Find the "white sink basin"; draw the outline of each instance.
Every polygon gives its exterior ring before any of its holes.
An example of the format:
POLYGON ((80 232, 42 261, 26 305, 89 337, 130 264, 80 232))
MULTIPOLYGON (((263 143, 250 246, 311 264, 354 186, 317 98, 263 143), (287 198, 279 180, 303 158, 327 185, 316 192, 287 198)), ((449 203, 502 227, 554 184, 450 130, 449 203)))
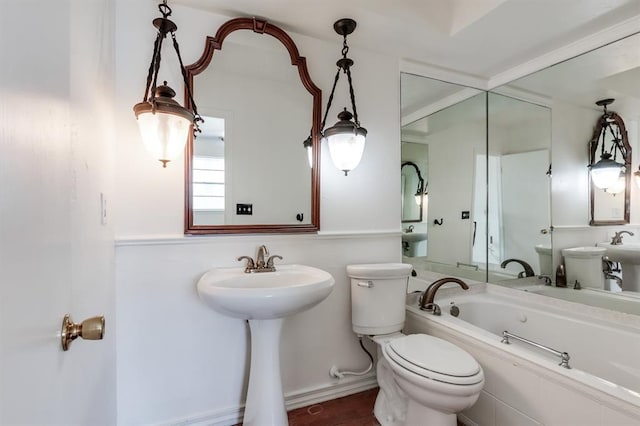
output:
POLYGON ((418 242, 423 241, 427 239, 427 233, 415 232, 411 232, 407 233, 403 233, 402 236, 402 241, 405 242, 418 242))
POLYGON ((248 321, 251 332, 251 363, 249 373, 249 381, 243 420, 243 426, 261 426, 266 424, 284 426, 288 424, 281 379, 279 345, 281 331, 283 322, 287 316, 309 309, 324 300, 331 293, 335 280, 329 273, 316 268, 300 265, 277 265, 277 270, 272 272, 245 273, 245 268, 225 268, 213 269, 204 274, 199 281, 197 287, 200 296, 212 309, 226 316, 248 321))
POLYGON ((596 246, 606 248, 606 252, 610 260, 625 263, 640 265, 640 244, 636 243, 625 243, 618 245, 613 245, 609 243, 598 243, 596 246))
POLYGON ((267 319, 282 318, 311 308, 326 298, 332 290, 335 281, 330 274, 317 268, 301 265, 278 265, 276 272, 245 273, 243 268, 225 268, 213 269, 204 274, 199 281, 197 286, 199 295, 211 308, 224 315, 240 319, 267 319))

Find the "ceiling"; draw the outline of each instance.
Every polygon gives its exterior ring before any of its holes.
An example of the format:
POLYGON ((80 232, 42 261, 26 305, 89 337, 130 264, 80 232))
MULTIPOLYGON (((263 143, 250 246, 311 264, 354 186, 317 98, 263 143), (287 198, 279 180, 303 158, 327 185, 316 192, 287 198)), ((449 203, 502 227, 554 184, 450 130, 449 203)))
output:
POLYGON ((334 22, 341 17, 350 17, 358 21, 358 28, 349 38, 349 46, 383 52, 406 59, 488 80, 492 77, 540 56, 634 17, 640 15, 640 0, 370 0, 172 0, 176 3, 229 16, 258 16, 272 21, 286 30, 330 41, 336 41, 337 36, 332 28, 334 22))

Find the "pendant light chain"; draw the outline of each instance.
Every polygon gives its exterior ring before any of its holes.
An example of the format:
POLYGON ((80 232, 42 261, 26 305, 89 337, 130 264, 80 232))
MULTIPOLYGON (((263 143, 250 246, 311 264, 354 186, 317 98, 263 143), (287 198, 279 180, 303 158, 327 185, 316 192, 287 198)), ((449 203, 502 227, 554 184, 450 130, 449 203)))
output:
MULTIPOLYGON (((158 76, 156 71, 154 75, 154 70, 157 68, 156 63, 156 59, 158 55, 159 48, 161 47, 162 42, 162 38, 159 32, 154 43, 154 48, 152 57, 151 62, 149 66, 147 79, 146 82, 146 86, 144 95, 143 102, 146 102, 149 98, 150 89, 152 82, 152 78, 154 82, 158 76)), ((152 92, 150 97, 154 97, 154 93, 152 92)))
POLYGON ((339 66, 335 76, 332 88, 328 101, 324 116, 320 127, 321 130, 324 130, 326 121, 330 108, 331 107, 334 95, 336 86, 339 79, 341 69, 339 66))
POLYGON ((194 134, 196 132, 201 133, 198 123, 204 122, 204 121, 197 111, 197 107, 194 99, 190 85, 188 83, 188 78, 186 72, 180 52, 177 40, 174 32, 171 32, 172 39, 174 48, 176 52, 179 62, 180 68, 185 86, 187 90, 187 94, 195 116, 194 121, 194 134))
POLYGON ((343 57, 344 71, 347 76, 349 87, 350 97, 352 105, 354 121, 359 128, 360 124, 356 108, 355 97, 350 69, 350 63, 347 57, 347 54, 349 50, 349 47, 347 43, 347 34, 343 34, 343 47, 342 51, 343 57))

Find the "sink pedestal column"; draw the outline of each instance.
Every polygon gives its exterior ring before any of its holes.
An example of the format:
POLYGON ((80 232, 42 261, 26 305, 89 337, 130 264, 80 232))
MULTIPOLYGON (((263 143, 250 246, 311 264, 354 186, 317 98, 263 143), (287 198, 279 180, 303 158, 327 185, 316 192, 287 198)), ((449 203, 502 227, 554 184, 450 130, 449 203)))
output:
POLYGON ((249 382, 243 424, 247 426, 287 426, 288 422, 283 393, 280 370, 280 353, 279 349, 281 331, 284 318, 264 320, 249 320, 251 335, 251 357, 249 382))

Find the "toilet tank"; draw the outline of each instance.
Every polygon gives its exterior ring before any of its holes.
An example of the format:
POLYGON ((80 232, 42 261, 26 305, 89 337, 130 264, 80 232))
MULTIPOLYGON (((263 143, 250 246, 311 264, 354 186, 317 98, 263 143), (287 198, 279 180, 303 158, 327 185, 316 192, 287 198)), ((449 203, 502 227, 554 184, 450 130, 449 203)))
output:
POLYGON ((373 335, 386 334, 400 331, 404 325, 405 315, 405 304, 408 280, 413 265, 398 263, 383 263, 379 264, 370 264, 348 265, 347 270, 351 285, 352 325, 353 331, 358 334, 367 335, 373 335))

